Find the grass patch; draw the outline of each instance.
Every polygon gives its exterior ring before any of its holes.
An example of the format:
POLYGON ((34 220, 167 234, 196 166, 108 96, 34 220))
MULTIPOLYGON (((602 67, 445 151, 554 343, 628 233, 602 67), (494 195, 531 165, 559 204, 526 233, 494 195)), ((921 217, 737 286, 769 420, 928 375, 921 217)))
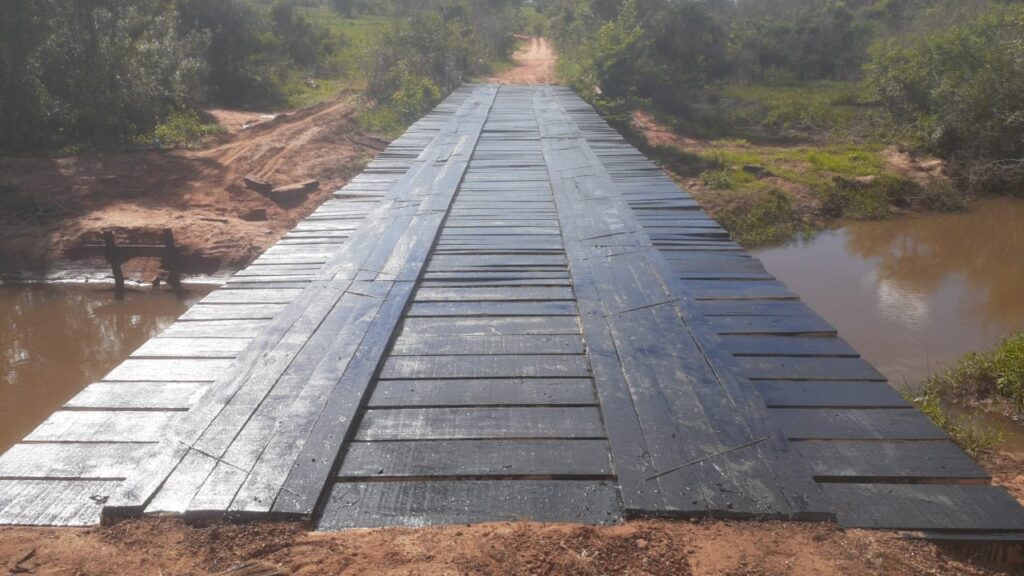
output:
POLYGON ((1024 330, 1003 340, 991 350, 967 353, 953 366, 927 380, 920 389, 907 395, 908 399, 944 430, 966 451, 973 455, 992 448, 1003 440, 1002 433, 976 416, 953 416, 947 408, 951 403, 971 408, 984 407, 1012 416, 1024 415, 1024 330))
POLYGON ((778 190, 768 190, 767 193, 754 194, 747 192, 730 190, 721 192, 717 201, 721 203, 715 214, 717 220, 732 236, 735 241, 747 246, 768 245, 786 241, 802 233, 811 233, 810 229, 801 217, 800 212, 786 194, 778 190))
POLYGON ((740 135, 757 138, 818 139, 826 136, 831 140, 870 141, 887 140, 891 138, 892 123, 887 112, 873 101, 869 92, 858 82, 817 81, 782 84, 764 84, 730 83, 711 88, 716 97, 700 107, 698 115, 706 128, 727 135, 740 135))
POLYGON ((227 133, 225 128, 216 122, 205 122, 195 111, 183 111, 173 113, 156 127, 152 133, 139 139, 139 143, 146 146, 152 146, 160 148, 188 148, 198 146, 211 137, 227 133))
POLYGON ((955 443, 972 456, 976 456, 983 452, 990 451, 1004 441, 1004 437, 1001 431, 980 419, 977 415, 969 416, 958 416, 951 414, 940 396, 926 388, 924 391, 904 393, 905 398, 926 415, 931 421, 948 434, 955 443))
POLYGON ((955 365, 944 372, 930 378, 926 384, 927 388, 943 399, 971 405, 995 403, 1005 410, 1018 414, 1024 414, 1024 330, 1005 339, 990 351, 966 353, 955 365))

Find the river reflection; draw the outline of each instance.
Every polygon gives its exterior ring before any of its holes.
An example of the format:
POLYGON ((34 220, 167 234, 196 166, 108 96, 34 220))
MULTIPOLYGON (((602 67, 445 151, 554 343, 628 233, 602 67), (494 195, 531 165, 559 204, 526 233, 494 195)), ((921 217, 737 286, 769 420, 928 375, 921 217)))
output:
POLYGON ((825 232, 808 241, 756 251, 768 270, 796 291, 812 307, 839 329, 840 333, 897 385, 916 383, 968 351, 987 348, 1011 332, 1024 328, 1024 201, 997 197, 976 202, 969 213, 926 215, 879 222, 856 222, 837 230, 825 232))
MULTIPOLYGON (((191 301, 181 302, 170 294, 149 292, 129 293, 125 301, 115 301, 110 290, 45 286, 0 286, 0 422, 0 452, 19 440, 86 385, 100 378, 149 338, 162 330, 186 310, 191 301)), ((206 292, 192 290, 189 296, 198 299, 206 292)))

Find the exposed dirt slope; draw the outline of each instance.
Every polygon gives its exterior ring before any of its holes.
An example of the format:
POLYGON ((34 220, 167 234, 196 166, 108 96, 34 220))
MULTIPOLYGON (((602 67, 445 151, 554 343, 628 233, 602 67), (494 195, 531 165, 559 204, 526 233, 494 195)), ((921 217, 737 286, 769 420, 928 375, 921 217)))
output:
POLYGON ((190 272, 211 272, 219 268, 234 270, 262 251, 361 169, 383 143, 360 133, 355 117, 361 102, 354 96, 343 100, 321 104, 276 117, 255 113, 217 110, 210 112, 228 127, 228 133, 202 150, 153 151, 60 157, 0 158, 0 271, 23 270, 42 272, 64 260, 80 243, 94 241, 106 229, 118 229, 123 240, 145 243, 166 227, 172 228, 179 244, 184 247, 190 272), (243 186, 242 177, 250 173, 279 185, 310 179, 320 179, 321 187, 293 205, 282 205, 243 186))
POLYGON ((950 556, 931 544, 906 541, 887 533, 837 530, 831 526, 810 524, 642 521, 607 527, 515 523, 409 529, 395 528, 312 535, 293 524, 216 525, 190 528, 174 519, 123 522, 113 527, 82 530, 56 529, 0 528, 0 572, 69 575, 118 575, 251 574, 324 575, 336 574, 499 575, 765 575, 857 576, 862 575, 976 575, 993 573, 963 558, 950 556))
POLYGON ((534 37, 525 42, 521 46, 513 55, 516 66, 489 78, 488 82, 504 84, 552 84, 556 82, 555 71, 556 57, 547 39, 534 37))

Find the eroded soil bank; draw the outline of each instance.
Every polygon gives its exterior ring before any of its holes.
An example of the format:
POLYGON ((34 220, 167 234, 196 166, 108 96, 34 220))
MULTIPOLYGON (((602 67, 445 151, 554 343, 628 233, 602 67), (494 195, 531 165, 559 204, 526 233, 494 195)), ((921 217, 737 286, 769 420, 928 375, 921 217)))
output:
MULTIPOLYGON (((208 274, 237 270, 263 251, 363 168, 386 143, 360 129, 356 115, 364 104, 360 95, 349 96, 279 115, 240 111, 210 110, 227 131, 197 150, 145 151, 54 157, 0 157, 0 275, 46 278, 50 271, 70 267, 80 245, 97 242, 104 230, 115 230, 120 243, 159 243, 162 229, 171 228, 180 247, 186 274, 208 274), (279 186, 315 179, 320 186, 307 194, 283 199, 249 189, 242 181, 249 174, 279 186)), ((159 265, 141 258, 125 267, 131 280, 151 281, 159 265)))
POLYGON ((317 535, 290 523, 221 524, 191 528, 174 519, 125 521, 112 527, 85 529, 0 528, 0 568, 15 573, 72 575, 117 574, 259 574, 316 575, 341 574, 414 574, 428 576, 458 574, 533 575, 782 575, 850 576, 867 575, 973 575, 1011 573, 1006 568, 988 567, 958 553, 948 553, 931 544, 907 541, 888 533, 838 529, 820 524, 704 521, 640 521, 605 527, 536 524, 525 522, 440 527, 357 530, 317 535))

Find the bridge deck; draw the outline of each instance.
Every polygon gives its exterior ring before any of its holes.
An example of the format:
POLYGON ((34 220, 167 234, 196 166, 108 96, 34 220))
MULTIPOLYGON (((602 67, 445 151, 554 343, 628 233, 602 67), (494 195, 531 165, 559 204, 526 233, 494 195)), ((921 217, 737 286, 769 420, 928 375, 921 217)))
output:
POLYGON ((1024 513, 1014 500, 893 389, 834 330, 744 251, 658 168, 625 142, 573 93, 560 87, 464 86, 394 143, 357 178, 253 263, 0 457, 0 523, 88 526, 105 517, 172 512, 187 517, 312 518, 322 530, 400 524, 458 523, 516 518, 601 523, 639 515, 837 519, 841 525, 1011 537, 1024 532, 1024 513))

